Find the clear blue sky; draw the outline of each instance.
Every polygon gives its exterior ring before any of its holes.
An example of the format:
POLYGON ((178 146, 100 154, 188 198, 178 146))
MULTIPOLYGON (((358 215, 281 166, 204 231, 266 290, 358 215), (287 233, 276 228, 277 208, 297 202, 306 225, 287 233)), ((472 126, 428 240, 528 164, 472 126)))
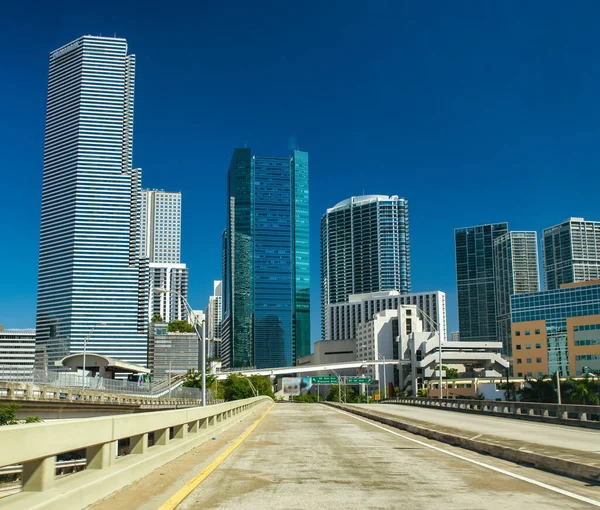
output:
POLYGON ((326 208, 347 197, 364 193, 397 194, 409 199, 413 291, 440 289, 448 293, 449 330, 457 328, 453 228, 482 223, 508 220, 510 229, 539 231, 572 215, 600 220, 598 189, 600 182, 600 62, 598 58, 600 3, 593 1, 412 2, 392 1, 251 1, 235 2, 9 2, 0 15, 0 191, 0 323, 8 327, 35 327, 36 289, 48 52, 86 33, 125 37, 137 59, 134 148, 134 164, 143 168, 143 186, 183 192, 183 260, 190 269, 190 303, 203 308, 221 269, 220 237, 225 221, 226 172, 233 147, 248 145, 259 155, 286 155, 291 139, 310 154, 313 342, 319 335, 319 220, 326 208))

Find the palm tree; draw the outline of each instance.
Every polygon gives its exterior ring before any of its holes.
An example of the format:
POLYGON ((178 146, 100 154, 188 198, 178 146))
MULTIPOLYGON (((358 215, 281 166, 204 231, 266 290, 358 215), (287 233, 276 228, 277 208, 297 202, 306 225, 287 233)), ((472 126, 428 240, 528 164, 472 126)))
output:
POLYGON ((526 383, 520 391, 521 401, 528 402, 534 402, 555 403, 557 400, 557 393, 552 381, 547 375, 534 379, 530 378, 526 379, 526 383))
POLYGON ((594 391, 593 386, 594 386, 587 372, 583 377, 583 379, 575 379, 571 378, 567 379, 565 386, 565 393, 568 401, 573 404, 592 405, 598 405, 599 400, 598 396, 594 391))

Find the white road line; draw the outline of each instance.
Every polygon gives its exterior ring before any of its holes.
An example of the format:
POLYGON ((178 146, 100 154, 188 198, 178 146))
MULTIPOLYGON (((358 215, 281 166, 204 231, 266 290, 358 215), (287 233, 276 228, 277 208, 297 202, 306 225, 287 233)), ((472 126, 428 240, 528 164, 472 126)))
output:
POLYGON ((479 466, 511 477, 537 486, 560 494, 573 499, 584 502, 600 508, 600 501, 595 500, 555 487, 542 482, 489 465, 457 454, 429 444, 406 436, 386 428, 371 421, 362 418, 350 413, 327 406, 327 408, 365 423, 406 440, 459 459, 479 466))

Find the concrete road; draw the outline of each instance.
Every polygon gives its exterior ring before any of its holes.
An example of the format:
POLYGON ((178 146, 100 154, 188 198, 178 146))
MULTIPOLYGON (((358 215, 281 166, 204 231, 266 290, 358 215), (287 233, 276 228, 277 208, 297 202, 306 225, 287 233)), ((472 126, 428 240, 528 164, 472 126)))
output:
POLYGON ((545 508, 589 508, 600 504, 600 488, 428 440, 402 432, 320 405, 308 404, 276 404, 255 431, 205 480, 180 504, 179 508, 257 509, 261 508, 302 509, 358 508, 451 509, 480 508, 490 509, 545 508), (589 501, 575 499, 578 494, 589 501), (506 473, 525 478, 518 479, 506 473), (532 481, 547 485, 535 485, 532 481))
POLYGON ((405 405, 381 404, 377 405, 359 404, 352 404, 358 407, 362 407, 417 422, 428 423, 457 429, 464 432, 468 431, 477 434, 497 436, 508 439, 588 452, 596 452, 600 460, 600 431, 575 427, 540 423, 522 420, 487 416, 480 416, 475 414, 424 408, 405 405))

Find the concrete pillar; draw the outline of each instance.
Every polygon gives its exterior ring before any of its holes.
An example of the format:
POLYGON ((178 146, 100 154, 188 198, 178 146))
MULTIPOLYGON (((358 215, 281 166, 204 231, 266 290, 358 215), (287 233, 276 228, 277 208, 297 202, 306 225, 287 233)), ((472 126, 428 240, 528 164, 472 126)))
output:
POLYGON ((111 455, 114 451, 113 442, 91 446, 86 448, 86 469, 106 469, 111 465, 113 457, 111 455))
POLYGON ((542 412, 542 417, 547 418, 549 417, 549 411, 546 409, 545 408, 542 412))
POLYGON ((199 423, 197 419, 189 424, 188 425, 188 433, 192 433, 193 434, 197 433, 199 428, 199 423))
POLYGON ((534 409, 529 409, 528 411, 528 415, 531 416, 535 416, 535 412, 534 409))
POLYGON ((154 432, 154 444, 156 445, 165 446, 169 444, 170 440, 170 430, 171 429, 167 428, 165 429, 161 429, 154 432))
POLYGON ((216 416, 212 416, 207 418, 208 422, 208 426, 214 426, 216 423, 216 416))
POLYGON ((130 437, 130 445, 132 454, 143 454, 147 452, 148 446, 148 433, 138 435, 130 437))
POLYGON ((199 420, 199 428, 204 430, 208 428, 209 421, 208 418, 204 418, 199 420))
POLYGON ((566 412, 559 412, 558 415, 561 420, 567 420, 568 418, 568 413, 566 412))
POLYGON ((187 423, 180 425, 174 427, 174 435, 175 439, 184 439, 187 435, 187 423))
POLYGON ((23 464, 22 478, 23 482, 23 491, 44 491, 49 489, 54 486, 56 470, 56 457, 54 456, 45 458, 32 460, 23 464))
POLYGON ((585 412, 583 412, 579 414, 579 417, 580 421, 587 421, 587 413, 585 412))

